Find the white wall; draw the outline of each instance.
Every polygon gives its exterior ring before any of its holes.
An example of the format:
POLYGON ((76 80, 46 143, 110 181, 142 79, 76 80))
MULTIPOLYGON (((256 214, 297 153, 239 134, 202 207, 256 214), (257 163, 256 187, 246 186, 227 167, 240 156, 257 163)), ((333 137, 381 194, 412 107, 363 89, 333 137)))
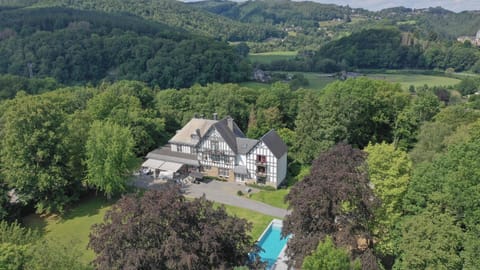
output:
POLYGON ((236 158, 236 165, 241 166, 246 166, 247 162, 247 156, 245 155, 237 155, 236 158))
POLYGON ((260 142, 248 153, 247 158, 247 169, 250 173, 250 177, 256 179, 256 172, 257 168, 256 163, 256 159, 257 155, 262 155, 266 156, 267 160, 267 183, 273 184, 277 185, 277 159, 266 145, 262 142, 260 142))
POLYGON ((285 153, 277 162, 277 187, 285 180, 287 172, 287 153, 285 153))
POLYGON ((207 132, 200 143, 198 148, 198 152, 197 157, 202 165, 225 168, 233 169, 235 165, 235 154, 229 146, 224 140, 221 136, 216 129, 212 128, 211 130, 207 132), (218 151, 224 155, 228 156, 228 163, 223 160, 217 161, 214 162, 210 157, 212 156, 208 152, 213 149, 212 146, 212 140, 218 141, 218 151))

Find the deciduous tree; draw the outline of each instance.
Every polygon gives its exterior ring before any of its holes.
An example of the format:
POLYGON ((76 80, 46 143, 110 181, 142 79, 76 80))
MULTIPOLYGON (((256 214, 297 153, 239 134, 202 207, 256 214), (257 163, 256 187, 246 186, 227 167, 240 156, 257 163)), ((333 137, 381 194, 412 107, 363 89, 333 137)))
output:
POLYGON ((377 238, 376 249, 380 251, 383 255, 394 255, 394 249, 395 229, 402 215, 402 201, 408 185, 411 176, 412 164, 406 152, 395 148, 393 144, 382 143, 380 144, 369 144, 364 150, 368 154, 367 158, 368 172, 373 191, 376 197, 380 199, 381 203, 374 211, 374 234, 377 238))
POLYGON ((350 262, 349 255, 347 251, 341 248, 336 248, 333 242, 331 237, 327 236, 324 241, 320 242, 316 250, 310 255, 305 258, 301 268, 304 270, 316 270, 320 269, 325 270, 346 270, 361 269, 360 262, 356 260, 354 263, 350 262))
POLYGON ((252 227, 246 220, 229 216, 223 207, 218 208, 214 207, 213 203, 203 198, 187 200, 180 194, 180 190, 176 187, 170 187, 157 191, 148 191, 142 196, 126 196, 119 200, 105 216, 104 223, 92 226, 90 237, 89 247, 93 249, 97 255, 94 264, 97 269, 217 269, 230 268, 246 264, 248 257, 248 253, 252 248, 251 238, 246 232, 252 227))
POLYGON ((377 266, 374 257, 370 256, 372 244, 369 228, 369 222, 373 215, 373 209, 377 202, 369 185, 368 176, 365 166, 365 153, 348 145, 339 144, 324 152, 313 162, 310 174, 301 181, 295 184, 287 196, 292 212, 284 219, 283 235, 293 234, 287 246, 287 255, 291 258, 290 263, 298 267, 302 265, 304 257, 314 251, 319 243, 328 235, 332 235, 336 245, 350 250, 352 258, 361 257, 363 269, 376 269, 377 266))
POLYGON ((111 122, 94 121, 90 130, 86 145, 87 182, 90 185, 105 193, 109 197, 119 193, 125 191, 127 183, 127 178, 134 169, 136 160, 133 150, 134 144, 133 138, 128 128, 123 127, 111 122))
POLYGON ((65 164, 69 160, 68 151, 68 145, 63 143, 68 133, 64 122, 67 114, 63 109, 71 106, 68 96, 56 93, 40 96, 22 96, 8 102, 4 113, 1 119, 1 169, 3 177, 10 187, 15 189, 22 202, 34 202, 37 212, 45 212, 62 211, 65 205, 75 199, 78 193, 77 187, 82 179, 73 179, 65 164))

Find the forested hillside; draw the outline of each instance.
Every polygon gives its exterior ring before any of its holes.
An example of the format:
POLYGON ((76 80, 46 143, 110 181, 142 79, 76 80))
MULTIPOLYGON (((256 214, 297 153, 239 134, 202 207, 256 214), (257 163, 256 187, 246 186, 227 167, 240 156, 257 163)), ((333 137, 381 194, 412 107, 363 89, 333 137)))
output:
POLYGON ((258 64, 260 68, 271 70, 298 71, 333 72, 344 70, 367 69, 383 68, 394 69, 410 68, 451 70, 459 72, 470 70, 477 72, 480 57, 478 48, 462 43, 427 41, 415 38, 415 34, 400 31, 393 27, 373 28, 355 32, 350 35, 326 43, 317 50, 309 54, 305 53, 289 60, 277 60, 267 64, 258 64))
POLYGON ((209 1, 203 1, 188 3, 191 5, 208 11, 217 14, 236 20, 243 22, 247 22, 276 25, 287 27, 319 28, 319 21, 327 21, 337 19, 344 19, 353 14, 369 14, 370 12, 360 9, 353 9, 349 7, 330 4, 324 4, 305 1, 301 2, 285 1, 252 1, 240 2, 218 1, 213 0, 209 1))
POLYGON ((233 41, 250 40, 260 41, 273 36, 280 37, 283 33, 274 28, 267 26, 251 24, 246 24, 231 20, 193 8, 179 1, 173 0, 138 1, 132 0, 83 0, 79 1, 57 0, 34 0, 30 1, 6 1, 12 5, 20 5, 38 7, 64 7, 88 10, 94 10, 112 13, 130 13, 151 20, 164 23, 168 25, 185 29, 195 34, 213 37, 220 39, 233 41))
POLYGON ((234 49, 223 42, 218 42, 211 39, 188 33, 183 30, 152 22, 130 15, 115 15, 94 11, 81 11, 63 8, 37 8, 4 10, 0 14, 0 72, 29 77, 52 77, 60 82, 70 84, 90 82, 95 83, 103 79, 111 80, 130 79, 147 82, 151 85, 163 88, 174 87, 186 87, 196 83, 240 81, 246 77, 248 69, 241 70, 242 57, 236 53, 234 49))

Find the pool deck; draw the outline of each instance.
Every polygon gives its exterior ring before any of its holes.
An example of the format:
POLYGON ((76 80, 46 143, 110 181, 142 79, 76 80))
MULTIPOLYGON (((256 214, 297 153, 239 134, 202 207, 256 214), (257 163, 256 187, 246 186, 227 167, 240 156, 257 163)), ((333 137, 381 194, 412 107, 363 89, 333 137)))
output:
MULTIPOLYGON (((284 246, 277 258, 277 259, 274 264, 273 264, 269 270, 291 270, 294 268, 288 268, 287 262, 288 258, 287 258, 285 253, 286 249, 286 245, 284 246)), ((273 219, 269 224, 262 234, 258 239, 259 242, 262 239, 264 235, 267 231, 270 226, 279 226, 283 227, 283 221, 278 219, 273 219)))
POLYGON ((285 253, 286 247, 286 245, 282 250, 278 257, 276 262, 272 265, 271 270, 289 270, 288 266, 286 262, 288 258, 287 258, 285 253))

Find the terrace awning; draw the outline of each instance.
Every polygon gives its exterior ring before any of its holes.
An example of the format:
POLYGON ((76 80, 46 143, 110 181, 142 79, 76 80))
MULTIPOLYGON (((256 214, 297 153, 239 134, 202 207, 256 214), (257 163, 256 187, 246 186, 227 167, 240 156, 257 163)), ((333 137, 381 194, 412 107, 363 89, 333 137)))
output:
POLYGON ((151 159, 147 159, 142 165, 142 167, 150 168, 154 169, 158 169, 159 168, 165 163, 164 161, 151 159))
POLYGON ((160 170, 167 171, 176 172, 184 165, 180 163, 169 162, 164 162, 159 168, 160 170))

